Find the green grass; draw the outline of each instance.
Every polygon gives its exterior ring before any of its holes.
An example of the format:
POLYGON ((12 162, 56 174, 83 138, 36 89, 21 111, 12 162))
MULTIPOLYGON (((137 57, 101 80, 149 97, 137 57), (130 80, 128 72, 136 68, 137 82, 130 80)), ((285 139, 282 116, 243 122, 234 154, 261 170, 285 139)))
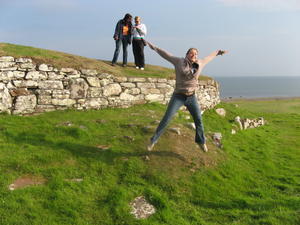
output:
MULTIPOLYGON (((20 57, 28 57, 32 59, 35 63, 40 64, 44 63, 52 65, 58 68, 72 68, 80 70, 84 68, 87 69, 95 69, 101 73, 108 73, 113 74, 117 76, 138 77, 148 77, 163 78, 174 79, 175 75, 174 69, 167 68, 159 66, 151 65, 147 64, 145 71, 136 70, 134 64, 129 62, 128 67, 124 68, 118 62, 116 67, 112 67, 109 61, 93 59, 75 55, 65 53, 56 51, 19 45, 7 43, 0 43, 0 56, 12 56, 17 58, 20 57)), ((200 80, 207 80, 212 78, 206 76, 200 76, 200 80)))
POLYGON ((212 110, 206 111, 203 116, 210 152, 202 153, 193 142, 194 132, 185 127, 187 112, 180 112, 170 126, 182 127, 181 137, 167 130, 152 153, 145 152, 145 147, 155 127, 152 122, 160 119, 166 107, 158 104, 151 104, 135 106, 128 109, 108 109, 96 111, 75 111, 71 110, 45 113, 37 116, 25 117, 0 115, 0 167, 1 171, 0 188, 0 224, 52 224, 100 224, 166 224, 187 225, 194 224, 251 225, 255 224, 268 225, 299 225, 300 193, 300 122, 300 112, 293 109, 299 106, 294 102, 282 101, 271 102, 264 105, 259 102, 238 102, 239 107, 231 103, 223 103, 219 105, 227 110, 226 118, 221 118, 212 110), (142 194, 157 208, 157 213, 144 220, 136 220, 130 213, 129 201, 142 194), (264 116, 268 124, 259 128, 240 131, 236 135, 231 135, 231 128, 235 126, 233 120, 237 116, 252 118, 264 116), (47 178, 47 184, 9 191, 8 187, 15 179, 25 175, 47 178), (209 136, 209 132, 222 132, 224 149, 214 147, 209 136), (270 112, 270 107, 278 107, 281 103, 285 106, 289 105, 284 112, 270 112), (70 182, 65 179, 82 178, 83 182, 70 182), (108 150, 100 150, 99 145, 109 146, 108 150), (143 160, 146 155, 150 156, 150 161, 143 160), (143 127, 151 125, 150 131, 143 127))

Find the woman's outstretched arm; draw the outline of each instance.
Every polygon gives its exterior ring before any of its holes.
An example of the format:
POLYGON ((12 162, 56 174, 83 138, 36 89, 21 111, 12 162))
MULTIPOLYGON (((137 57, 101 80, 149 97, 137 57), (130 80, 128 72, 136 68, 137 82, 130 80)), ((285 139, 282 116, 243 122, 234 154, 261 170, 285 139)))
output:
POLYGON ((180 58, 178 57, 176 57, 162 49, 159 48, 155 46, 151 43, 147 41, 148 46, 153 50, 155 51, 162 57, 174 65, 175 65, 180 58))
POLYGON ((229 51, 222 50, 218 50, 213 52, 212 53, 204 58, 205 59, 199 60, 205 65, 211 61, 216 57, 220 55, 227 54, 228 52, 229 51))

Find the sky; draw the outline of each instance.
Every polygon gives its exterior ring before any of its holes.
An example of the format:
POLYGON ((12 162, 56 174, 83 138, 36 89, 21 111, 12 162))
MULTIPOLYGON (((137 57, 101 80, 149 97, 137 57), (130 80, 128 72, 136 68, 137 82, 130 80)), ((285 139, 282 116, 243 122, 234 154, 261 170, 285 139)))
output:
MULTIPOLYGON (((191 0, 187 1, 177 0, 160 0, 144 1, 130 0, 126 1, 116 0, 112 1, 82 0, 0 0, 0 42, 4 42, 54 50, 104 60, 111 60, 115 47, 113 34, 116 23, 127 13, 140 17, 148 29, 147 40, 176 56, 184 57, 188 48, 195 47, 199 49, 199 58, 205 57, 215 50, 222 49, 229 51, 228 55, 218 57, 204 68, 203 73, 213 77, 240 76, 300 76, 300 65, 299 61, 300 45, 300 0, 191 0)), ((172 67, 172 65, 163 59, 153 51, 146 47, 145 52, 146 63, 161 66, 172 67)), ((133 62, 133 55, 131 46, 129 46, 129 61, 133 62)), ((122 58, 122 51, 119 56, 120 61, 122 58)))

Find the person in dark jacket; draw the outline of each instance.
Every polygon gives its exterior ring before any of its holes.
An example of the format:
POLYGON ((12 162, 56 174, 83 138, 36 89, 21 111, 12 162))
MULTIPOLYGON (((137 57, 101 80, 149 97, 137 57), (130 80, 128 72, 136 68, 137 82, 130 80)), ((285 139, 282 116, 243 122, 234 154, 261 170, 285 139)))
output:
POLYGON ((127 64, 127 55, 128 57, 127 46, 131 44, 132 28, 132 17, 128 12, 124 17, 123 19, 119 20, 117 24, 116 23, 115 31, 113 37, 115 41, 116 45, 116 46, 112 62, 112 66, 114 66, 116 63, 119 55, 121 43, 122 43, 123 51, 123 66, 124 68, 127 64))

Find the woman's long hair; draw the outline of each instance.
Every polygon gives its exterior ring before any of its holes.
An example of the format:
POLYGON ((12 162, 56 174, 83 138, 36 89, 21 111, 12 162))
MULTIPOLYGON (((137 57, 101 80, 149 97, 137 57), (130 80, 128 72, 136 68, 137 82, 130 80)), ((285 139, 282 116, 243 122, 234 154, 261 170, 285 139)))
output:
POLYGON ((126 26, 128 26, 129 30, 129 34, 131 34, 132 26, 132 21, 131 23, 132 17, 132 15, 128 13, 126 14, 125 15, 122 21, 122 23, 126 26))

